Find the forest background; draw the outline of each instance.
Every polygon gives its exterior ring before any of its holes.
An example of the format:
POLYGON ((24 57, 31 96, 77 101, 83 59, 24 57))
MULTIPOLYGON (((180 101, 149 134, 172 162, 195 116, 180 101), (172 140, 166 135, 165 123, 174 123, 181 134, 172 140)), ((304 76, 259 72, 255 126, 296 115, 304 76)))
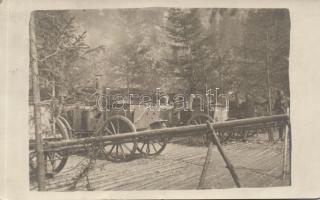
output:
POLYGON ((262 113, 271 111, 276 90, 283 90, 286 96, 290 96, 289 83, 290 16, 288 9, 211 9, 149 8, 135 9, 74 10, 48 11, 34 11, 36 41, 37 53, 37 58, 40 76, 41 95, 42 99, 50 98, 53 94, 63 96, 74 101, 82 101, 94 93, 97 75, 99 75, 102 88, 149 91, 154 91, 158 88, 167 93, 203 94, 209 88, 213 89, 218 88, 220 93, 226 93, 232 91, 238 92, 241 99, 246 94, 250 94, 254 101, 263 103, 265 107, 262 113))

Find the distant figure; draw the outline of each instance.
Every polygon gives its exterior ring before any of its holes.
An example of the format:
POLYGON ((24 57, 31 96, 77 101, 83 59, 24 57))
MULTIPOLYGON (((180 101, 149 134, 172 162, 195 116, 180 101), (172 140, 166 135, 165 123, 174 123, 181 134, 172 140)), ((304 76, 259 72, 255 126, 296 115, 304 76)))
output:
MULTIPOLYGON (((289 99, 284 95, 283 91, 279 90, 277 90, 276 93, 276 98, 274 104, 273 110, 276 115, 283 114, 287 113, 287 109, 289 108, 289 99)), ((283 136, 284 128, 283 126, 279 126, 279 140, 283 141, 283 136)))
POLYGON ((246 94, 245 96, 245 100, 244 102, 240 104, 239 108, 240 112, 240 118, 247 118, 254 117, 255 115, 255 103, 252 99, 251 95, 250 94, 246 94))
POLYGON ((289 99, 284 95, 283 91, 279 90, 277 90, 276 95, 275 101, 273 109, 276 115, 277 114, 285 114, 287 111, 288 106, 289 108, 289 99))
POLYGON ((239 117, 239 103, 238 96, 235 92, 231 91, 229 93, 229 107, 228 116, 228 120, 232 120, 240 118, 239 117))

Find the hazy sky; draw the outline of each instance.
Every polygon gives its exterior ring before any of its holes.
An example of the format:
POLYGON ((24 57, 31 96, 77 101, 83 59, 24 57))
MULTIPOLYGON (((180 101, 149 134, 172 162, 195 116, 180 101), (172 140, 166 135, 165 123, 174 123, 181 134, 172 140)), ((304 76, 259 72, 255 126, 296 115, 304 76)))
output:
MULTIPOLYGON (((103 45, 109 46, 119 35, 123 30, 123 26, 121 29, 118 25, 122 23, 119 15, 119 9, 105 9, 101 10, 74 10, 70 12, 76 17, 76 21, 79 25, 81 30, 87 30, 87 43, 92 47, 103 45)), ((164 14, 165 9, 159 8, 149 8, 145 9, 141 9, 142 13, 138 13, 148 17, 145 18, 145 22, 151 25, 156 25, 156 21, 164 14)))
POLYGON ((79 25, 81 30, 86 30, 87 32, 87 39, 86 37, 87 42, 91 47, 95 47, 104 44, 102 45, 107 45, 111 43, 114 39, 116 36, 116 31, 115 26, 116 26, 114 18, 117 12, 116 10, 110 10, 106 11, 100 10, 78 10, 76 11, 72 11, 72 14, 76 17, 76 21, 79 25))
MULTIPOLYGON (((119 9, 102 9, 98 10, 74 10, 70 12, 76 17, 76 21, 79 25, 81 30, 87 30, 87 43, 92 47, 103 45, 109 46, 119 35, 124 30, 119 28, 119 23, 121 24, 119 13, 119 9)), ((167 8, 142 8, 138 14, 142 15, 145 22, 150 26, 159 24, 159 20, 164 22, 164 18, 167 8)), ((204 25, 207 25, 210 12, 210 9, 202 9, 201 16, 202 21, 204 25)))

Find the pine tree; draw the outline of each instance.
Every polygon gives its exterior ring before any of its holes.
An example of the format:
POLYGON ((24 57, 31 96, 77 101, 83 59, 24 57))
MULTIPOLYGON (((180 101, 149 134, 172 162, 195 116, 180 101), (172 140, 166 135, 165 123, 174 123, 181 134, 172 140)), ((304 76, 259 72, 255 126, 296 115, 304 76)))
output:
POLYGON ((190 93, 194 93, 204 88, 204 84, 202 80, 206 80, 205 75, 206 75, 207 65, 204 58, 206 56, 207 50, 203 42, 203 30, 200 18, 198 9, 183 9, 173 8, 168 11, 167 21, 165 29, 171 42, 170 45, 172 51, 172 55, 168 62, 176 76, 180 77, 182 82, 188 86, 184 88, 190 93))
POLYGON ((246 28, 244 44, 242 48, 242 56, 248 61, 255 64, 246 64, 246 77, 248 77, 247 82, 251 84, 251 88, 256 87, 261 96, 265 96, 268 100, 268 110, 270 114, 272 110, 272 95, 275 89, 283 89, 288 96, 289 94, 289 78, 288 71, 289 73, 288 64, 290 40, 290 22, 288 10, 280 9, 260 9, 256 10, 250 10, 248 18, 245 29, 246 28))
POLYGON ((68 82, 68 78, 64 76, 68 70, 72 69, 72 64, 80 58, 90 47, 85 42, 86 32, 78 33, 75 22, 75 18, 67 11, 37 11, 33 14, 35 15, 35 30, 37 42, 36 47, 37 47, 38 55, 39 71, 41 84, 44 89, 51 92, 43 95, 46 96, 52 96, 56 92, 61 91, 67 88, 70 89, 71 84, 68 82))
MULTIPOLYGON (((113 84, 119 87, 133 88, 155 89, 156 87, 160 87, 161 76, 160 76, 164 68, 161 55, 162 51, 159 40, 158 32, 156 28, 161 25, 161 20, 163 16, 163 12, 156 12, 147 9, 143 11, 140 11, 136 9, 126 9, 124 10, 119 10, 118 14, 116 17, 116 23, 118 24, 119 32, 118 39, 114 43, 117 48, 112 50, 109 57, 109 64, 111 67, 111 72, 117 80, 113 84)), ((110 73, 109 69, 108 73, 110 73)))

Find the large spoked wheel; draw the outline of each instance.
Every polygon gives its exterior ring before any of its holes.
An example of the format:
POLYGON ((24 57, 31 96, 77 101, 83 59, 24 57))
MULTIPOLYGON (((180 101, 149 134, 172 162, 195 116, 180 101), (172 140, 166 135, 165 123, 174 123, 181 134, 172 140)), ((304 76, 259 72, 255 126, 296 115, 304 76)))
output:
MULTIPOLYGON (((60 172, 64 167, 68 159, 68 155, 66 153, 61 151, 62 152, 56 151, 58 152, 45 152, 44 155, 44 166, 46 174, 56 174, 60 172)), ((53 135, 49 138, 44 138, 44 140, 53 141, 57 141, 69 139, 69 136, 68 131, 66 127, 60 118, 59 117, 56 121, 55 126, 56 131, 54 135, 53 135)), ((29 155, 29 163, 30 171, 31 173, 35 173, 37 167, 36 152, 35 150, 30 150, 29 155)))
MULTIPOLYGON (((142 142, 139 142, 137 145, 137 150, 141 153, 148 156, 152 156, 159 155, 165 148, 167 143, 167 139, 163 138, 159 139, 147 139, 142 142)), ((150 126, 151 129, 159 129, 167 127, 163 120, 158 122, 152 123, 150 126)))
MULTIPOLYGON (((187 124, 190 125, 195 125, 204 124, 208 121, 210 122, 214 122, 214 119, 210 116, 204 113, 194 114, 188 121, 187 124)), ((208 144, 205 133, 198 133, 202 135, 201 136, 197 136, 189 137, 188 139, 188 143, 190 144, 195 143, 199 143, 199 142, 204 145, 206 145, 208 144), (199 140, 200 138, 200 142, 199 140)))
MULTIPOLYGON (((129 140, 127 141, 115 142, 110 144, 104 143, 100 144, 100 151, 105 155, 106 159, 110 161, 115 162, 127 161, 131 159, 135 153, 136 149, 136 144, 133 140, 129 140)), ((134 124, 127 118, 123 116, 119 115, 115 115, 107 120, 100 131, 99 135, 114 135, 132 132, 136 132, 136 130, 134 124)))

